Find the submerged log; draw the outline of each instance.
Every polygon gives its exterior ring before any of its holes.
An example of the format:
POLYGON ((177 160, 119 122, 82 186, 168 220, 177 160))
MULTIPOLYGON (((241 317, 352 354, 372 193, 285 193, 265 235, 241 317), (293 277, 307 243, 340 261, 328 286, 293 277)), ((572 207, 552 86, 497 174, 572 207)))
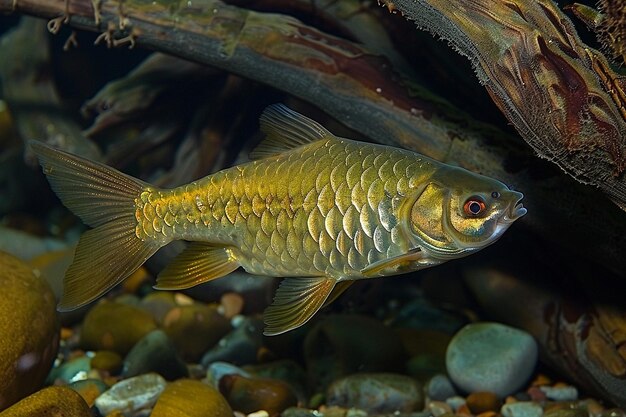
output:
POLYGON ((509 0, 505 1, 485 0, 394 0, 394 5, 419 26, 451 42, 456 49, 471 60, 478 76, 500 109, 539 155, 553 162, 580 182, 597 186, 626 211, 626 108, 625 79, 612 71, 605 57, 582 42, 571 22, 551 0, 509 0))

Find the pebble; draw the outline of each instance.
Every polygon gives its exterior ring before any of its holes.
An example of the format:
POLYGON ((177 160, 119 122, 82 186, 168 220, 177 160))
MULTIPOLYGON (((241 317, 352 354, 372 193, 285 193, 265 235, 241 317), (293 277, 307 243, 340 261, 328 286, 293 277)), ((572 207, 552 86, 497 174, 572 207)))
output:
POLYGON ((131 350, 126 356, 123 362, 122 376, 126 378, 152 372, 156 372, 168 380, 172 380, 190 376, 185 362, 180 357, 173 343, 163 330, 157 329, 144 336, 131 350))
POLYGON ((467 396, 466 400, 466 404, 472 414, 477 415, 485 412, 492 411, 498 411, 502 405, 502 403, 498 397, 494 393, 490 392, 474 392, 467 396))
POLYGON ((242 369, 257 377, 280 380, 286 382, 292 389, 300 402, 305 403, 307 398, 306 395, 307 389, 306 372, 297 362, 287 359, 280 360, 256 365, 247 365, 242 369))
POLYGON ((125 356, 137 342, 148 333, 156 328, 156 323, 150 314, 137 307, 117 302, 103 301, 94 306, 86 315, 83 324, 80 343, 83 348, 91 350, 111 350, 125 356))
POLYGON ((57 367, 53 368, 47 378, 46 383, 51 384, 61 381, 66 384, 81 380, 87 379, 88 374, 91 369, 91 359, 87 356, 78 356, 64 363, 57 367))
POLYGON ((424 403, 422 386, 414 379, 404 375, 385 373, 360 373, 347 376, 333 382, 327 390, 327 405, 351 408, 357 408, 372 413, 383 413, 406 412, 414 411, 422 408, 424 403))
POLYGON ((233 417, 233 412, 230 406, 224 397, 214 388, 199 381, 188 379, 180 379, 168 385, 159 398, 150 416, 153 417, 233 417))
POLYGON ((80 395, 70 388, 59 386, 51 386, 43 389, 23 399, 9 408, 0 413, 0 417, 87 417, 93 416, 89 407, 80 395))
POLYGON ((272 416, 279 414, 284 410, 297 404, 297 398, 289 385, 282 381, 264 378, 246 377, 234 374, 224 375, 219 381, 219 390, 224 396, 233 409, 247 414, 261 410, 265 410, 272 416))
POLYGON ((396 332, 379 321, 369 316, 345 315, 329 315, 320 320, 310 329, 304 340, 304 357, 309 380, 315 390, 325 391, 326 387, 333 381, 343 376, 358 372, 398 372, 403 370, 405 366, 406 354, 400 338, 396 332))
POLYGON ((177 306, 177 303, 175 297, 175 293, 171 291, 153 291, 141 299, 139 305, 142 309, 152 315, 157 324, 161 326, 164 318, 171 309, 177 306))
POLYGON ((222 338, 219 342, 203 355, 201 362, 203 366, 208 367, 212 362, 219 361, 223 361, 238 365, 250 364, 256 362, 257 354, 263 343, 263 333, 264 324, 262 320, 258 318, 250 317, 240 321, 237 326, 232 331, 222 338))
POLYGON ((543 413, 543 408, 537 403, 529 401, 521 401, 503 405, 501 409, 501 413, 503 417, 542 417, 543 413))
POLYGON ((59 325, 57 321, 55 297, 48 284, 41 278, 35 275, 31 267, 16 257, 0 251, 0 286, 2 293, 0 300, 0 336, 0 411, 37 390, 45 380, 57 352, 59 341, 59 325))
POLYGON ((100 380, 91 378, 74 382, 68 386, 78 393, 85 401, 89 407, 92 407, 95 403, 96 398, 100 396, 103 393, 109 388, 107 384, 100 380))
POLYGON ((209 384, 216 388, 220 387, 219 386, 219 382, 221 378, 227 375, 238 375, 243 376, 249 378, 254 376, 252 374, 236 366, 226 362, 213 362, 208 368, 206 373, 206 377, 209 384))
POLYGON ((432 400, 443 401, 451 397, 453 397, 457 394, 455 389, 451 381, 446 375, 442 374, 436 374, 427 382, 426 387, 426 394, 428 398, 432 400))
POLYGON ((100 370, 105 371, 112 375, 114 375, 120 372, 122 368, 122 357, 117 353, 113 351, 102 350, 95 353, 91 360, 91 368, 100 370))
POLYGON ((561 404, 557 404, 557 405, 550 408, 547 408, 544 410, 543 417, 588 417, 589 415, 585 409, 581 408, 563 408, 565 407, 570 407, 567 405, 562 406, 561 404))
POLYGON ((448 404, 454 412, 459 412, 457 411, 464 409, 462 408, 467 408, 465 398, 462 397, 457 395, 454 395, 449 397, 445 399, 446 404, 448 404))
POLYGON ((430 412, 434 417, 439 417, 445 414, 452 414, 453 410, 446 402, 440 401, 429 401, 426 405, 426 411, 430 412))
POLYGON ((578 399, 578 392, 576 387, 568 385, 561 385, 559 386, 540 386, 539 389, 545 394, 548 399, 556 401, 574 401, 578 399))
POLYGON ((448 347, 446 357, 446 363, 448 374, 453 382, 460 388, 466 392, 489 391, 494 393, 500 397, 504 397, 520 389, 533 373, 537 360, 537 345, 532 336, 523 331, 497 323, 484 322, 467 325, 454 336, 448 347))
POLYGON ((172 341, 177 350, 181 355, 183 359, 193 362, 197 362, 208 349, 212 347, 224 336, 231 330, 230 321, 218 312, 218 304, 207 305, 198 303, 188 305, 177 306, 171 309, 166 315, 163 320, 162 328, 172 341))
POLYGON ((224 316, 228 319, 230 319, 242 312, 244 305, 244 300, 242 296, 233 292, 229 292, 222 295, 220 299, 220 310, 224 316))
POLYGON ((167 383, 161 376, 155 373, 150 373, 123 380, 114 385, 96 399, 95 404, 98 410, 101 414, 106 416, 116 410, 129 417, 138 410, 152 407, 165 388, 167 383))

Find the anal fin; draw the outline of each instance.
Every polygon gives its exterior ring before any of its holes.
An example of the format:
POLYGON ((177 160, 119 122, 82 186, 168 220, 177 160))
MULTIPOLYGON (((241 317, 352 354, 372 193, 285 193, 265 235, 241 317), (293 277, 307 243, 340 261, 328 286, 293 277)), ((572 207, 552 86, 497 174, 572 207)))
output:
POLYGON ((331 293, 337 282, 336 279, 329 277, 298 277, 296 278, 285 278, 281 283, 277 291, 272 304, 264 311, 264 320, 266 324, 264 335, 269 336, 281 334, 305 324, 324 304, 331 293))
POLYGON ((221 246, 215 246, 207 243, 199 242, 193 242, 180 254, 158 275, 156 284, 153 288, 163 290, 172 290, 185 289, 224 276, 238 268, 239 264, 233 256, 228 248, 221 246))
POLYGON ((351 280, 345 280, 343 281, 339 281, 335 286, 322 307, 325 307, 333 302, 347 290, 355 281, 351 280))

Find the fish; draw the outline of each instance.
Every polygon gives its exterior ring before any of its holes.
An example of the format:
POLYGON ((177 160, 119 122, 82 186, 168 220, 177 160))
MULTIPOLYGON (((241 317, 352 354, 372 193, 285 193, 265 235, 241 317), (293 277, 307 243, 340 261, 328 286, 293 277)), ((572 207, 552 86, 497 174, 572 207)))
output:
POLYGON ((395 275, 432 267, 447 261, 469 255, 495 242, 513 222, 527 213, 521 202, 523 194, 492 178, 449 165, 408 150, 338 137, 316 122, 280 103, 267 106, 260 118, 260 129, 266 137, 250 154, 250 161, 211 174, 201 179, 172 189, 158 188, 115 169, 34 141, 30 145, 59 200, 91 228, 81 235, 71 267, 66 272, 63 295, 57 307, 60 311, 72 310, 93 301, 124 280, 160 248, 175 240, 189 241, 189 246, 158 274, 155 289, 179 291, 226 275, 240 267, 252 274, 283 278, 269 307, 264 311, 265 335, 277 335, 306 324, 320 308, 332 302, 356 280, 395 275))

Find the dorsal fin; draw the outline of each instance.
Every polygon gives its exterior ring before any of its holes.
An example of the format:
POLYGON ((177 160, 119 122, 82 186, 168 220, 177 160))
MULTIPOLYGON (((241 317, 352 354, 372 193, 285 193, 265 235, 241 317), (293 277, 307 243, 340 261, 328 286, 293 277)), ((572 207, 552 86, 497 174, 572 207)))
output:
POLYGON ((266 108, 260 118, 260 128, 262 132, 266 134, 266 138, 251 152, 250 158, 254 160, 276 155, 299 147, 324 138, 334 137, 330 132, 318 123, 306 117, 282 104, 273 104, 266 108))

